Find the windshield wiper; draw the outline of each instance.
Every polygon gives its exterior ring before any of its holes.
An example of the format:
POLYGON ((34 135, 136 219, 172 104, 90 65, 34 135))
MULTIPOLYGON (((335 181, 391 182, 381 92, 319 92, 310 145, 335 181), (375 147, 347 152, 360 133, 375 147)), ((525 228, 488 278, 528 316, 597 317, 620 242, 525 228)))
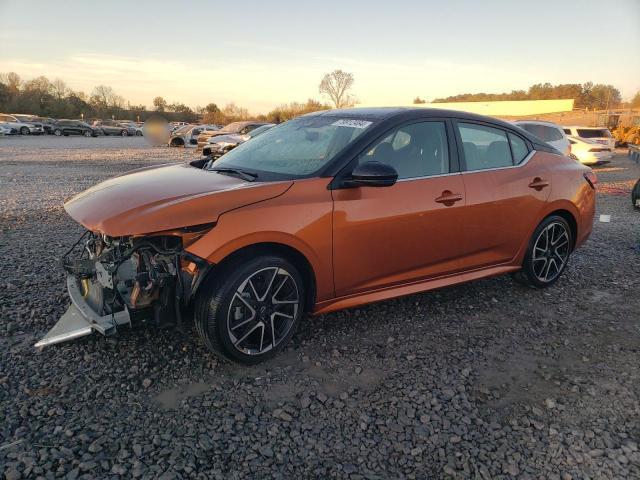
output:
POLYGON ((244 180, 251 182, 256 180, 258 176, 257 174, 245 171, 240 169, 234 168, 214 168, 210 171, 219 172, 225 174, 229 174, 238 176, 244 180))

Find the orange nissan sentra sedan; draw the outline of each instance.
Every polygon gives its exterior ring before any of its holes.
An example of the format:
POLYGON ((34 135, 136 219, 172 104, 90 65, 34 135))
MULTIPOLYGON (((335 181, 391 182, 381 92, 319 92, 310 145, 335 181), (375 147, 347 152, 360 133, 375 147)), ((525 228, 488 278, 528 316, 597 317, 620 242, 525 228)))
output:
POLYGON ((109 336, 125 325, 145 321, 161 326, 181 324, 185 311, 193 311, 198 334, 210 350, 241 363, 256 363, 274 355, 290 340, 305 312, 318 314, 505 273, 538 288, 553 285, 565 268, 571 252, 585 241, 592 230, 596 182, 593 172, 515 125, 482 116, 438 109, 377 108, 337 110, 308 114, 280 125, 229 152, 214 163, 203 160, 145 168, 106 181, 68 200, 64 209, 87 230, 63 259, 72 306, 37 346, 52 344, 97 331, 109 336))

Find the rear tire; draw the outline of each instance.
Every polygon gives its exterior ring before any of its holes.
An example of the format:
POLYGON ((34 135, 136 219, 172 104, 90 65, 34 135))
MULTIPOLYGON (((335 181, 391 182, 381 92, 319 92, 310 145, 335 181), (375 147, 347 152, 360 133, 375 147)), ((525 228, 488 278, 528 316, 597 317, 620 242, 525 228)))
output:
POLYGON ((82 134, 86 137, 90 137, 92 136, 92 132, 88 131, 86 131, 82 134))
POLYGON ((573 234, 567 221, 559 216, 553 215, 544 219, 535 230, 532 236, 527 249, 521 270, 513 274, 514 279, 522 284, 536 288, 545 288, 556 282, 566 268, 573 245, 573 234))
POLYGON ((60 136, 62 135, 62 131, 59 129, 55 129, 53 133, 54 133, 55 136, 60 136))
POLYGON ((195 320, 196 328, 205 345, 219 356, 247 365, 259 363, 273 357, 284 348, 296 331, 305 308, 304 301, 305 295, 302 277, 294 265, 284 258, 274 255, 264 255, 255 257, 243 257, 231 262, 218 271, 201 286, 195 305, 195 320))
POLYGON ((28 127, 21 127, 20 130, 20 134, 23 135, 29 135, 30 133, 30 131, 28 127))

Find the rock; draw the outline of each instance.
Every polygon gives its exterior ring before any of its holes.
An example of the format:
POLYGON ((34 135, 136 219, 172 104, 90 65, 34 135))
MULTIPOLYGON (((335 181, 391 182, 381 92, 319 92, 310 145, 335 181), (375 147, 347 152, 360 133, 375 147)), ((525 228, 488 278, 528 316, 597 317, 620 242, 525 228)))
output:
POLYGON ((269 446, 261 446, 259 449, 260 454, 266 457, 273 457, 274 455, 273 449, 269 446))
POLYGON ((152 380, 148 378, 145 378, 142 383, 143 387, 145 388, 149 388, 151 386, 152 382, 152 380))
POLYGON ((8 468, 4 473, 5 480, 18 480, 22 478, 22 476, 21 472, 14 468, 8 468))

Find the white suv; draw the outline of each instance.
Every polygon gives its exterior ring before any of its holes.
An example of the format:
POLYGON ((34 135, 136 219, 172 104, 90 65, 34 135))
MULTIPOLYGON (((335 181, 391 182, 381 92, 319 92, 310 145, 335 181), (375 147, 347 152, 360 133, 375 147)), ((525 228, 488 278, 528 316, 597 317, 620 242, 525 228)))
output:
POLYGON ((521 120, 513 122, 513 123, 523 129, 549 144, 565 155, 569 155, 571 151, 570 142, 562 127, 550 122, 534 120, 521 120))
POLYGON ((577 137, 595 142, 606 146, 613 151, 615 148, 615 140, 608 129, 604 127, 592 127, 570 126, 568 127, 563 127, 564 133, 570 136, 577 137))

